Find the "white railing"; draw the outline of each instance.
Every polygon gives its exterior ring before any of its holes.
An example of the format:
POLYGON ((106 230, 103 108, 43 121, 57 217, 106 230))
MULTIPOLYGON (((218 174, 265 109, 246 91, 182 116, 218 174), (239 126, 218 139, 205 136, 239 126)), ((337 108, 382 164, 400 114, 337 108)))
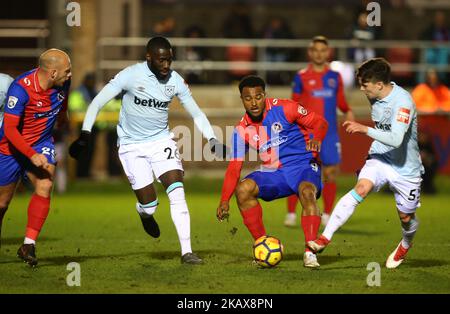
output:
POLYGON ((37 57, 46 49, 46 39, 49 35, 48 22, 47 20, 0 20, 0 40, 11 38, 27 38, 36 39, 36 43, 35 47, 0 48, 0 57, 29 58, 37 57))
MULTIPOLYGON (((310 45, 310 40, 257 39, 235 39, 213 38, 170 38, 171 45, 176 47, 176 60, 173 64, 173 68, 177 70, 187 70, 191 69, 213 71, 224 71, 244 69, 258 72, 261 76, 265 77, 267 71, 296 71, 300 68, 306 66, 307 62, 266 62, 265 57, 266 48, 276 48, 274 47, 296 49, 301 48, 305 49, 310 45), (187 61, 182 59, 185 47, 197 47, 224 48, 237 45, 253 46, 256 50, 256 61, 249 62, 245 61, 225 61, 221 60, 187 61)), ((445 48, 450 50, 450 44, 430 41, 413 41, 381 40, 366 42, 360 42, 352 40, 330 40, 330 46, 336 50, 335 59, 357 66, 347 60, 347 49, 364 47, 377 49, 400 48, 404 47, 419 50, 419 63, 392 63, 392 72, 403 71, 420 72, 425 71, 429 66, 425 61, 425 51, 429 48, 445 48)), ((130 38, 116 37, 105 37, 98 40, 98 71, 109 70, 119 70, 141 60, 119 59, 106 59, 105 54, 105 47, 145 47, 149 38, 137 37, 130 38)), ((450 65, 434 65, 437 70, 450 72, 450 65)))

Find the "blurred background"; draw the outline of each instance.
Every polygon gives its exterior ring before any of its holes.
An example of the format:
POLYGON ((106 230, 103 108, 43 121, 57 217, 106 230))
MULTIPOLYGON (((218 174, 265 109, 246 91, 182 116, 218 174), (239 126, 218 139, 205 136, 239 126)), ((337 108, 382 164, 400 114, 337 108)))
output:
MULTIPOLYGON (((74 2, 62 0, 36 0, 24 2, 0 1, 0 72, 15 76, 36 66, 38 56, 45 50, 53 47, 63 49, 71 56, 73 68, 72 93, 69 100, 69 108, 72 122, 70 130, 60 130, 54 135, 59 147, 61 176, 58 190, 63 193, 70 182, 84 178, 100 180, 123 179, 121 165, 117 158, 115 125, 121 105, 121 98, 111 101, 103 110, 95 127, 95 140, 88 156, 78 165, 66 156, 67 144, 78 135, 83 116, 90 99, 118 72, 127 66, 144 59, 146 43, 150 37, 158 35, 168 37, 174 48, 175 59, 172 68, 178 71, 190 85, 194 98, 213 124, 224 130, 225 126, 236 124, 244 113, 239 97, 237 82, 242 76, 253 73, 264 77, 268 83, 268 95, 274 97, 291 98, 291 83, 296 72, 308 65, 307 48, 312 36, 323 35, 329 38, 331 49, 330 63, 332 68, 340 72, 344 80, 347 99, 360 122, 370 123, 370 106, 355 84, 354 75, 355 67, 363 61, 374 56, 385 57, 392 65, 394 81, 412 92, 418 108, 421 150, 423 160, 432 183, 435 174, 450 176, 450 94, 448 89, 450 78, 450 33, 449 29, 450 0, 388 0, 378 1, 381 7, 381 26, 367 26, 368 1, 354 0, 250 0, 246 1, 202 0, 81 0, 74 2), (74 4, 81 9, 80 26, 69 26, 68 22, 74 4)), ((346 174, 352 174, 362 166, 371 141, 363 136, 348 137, 340 129, 343 159, 340 170, 346 174)), ((187 175, 222 176, 226 166, 226 162, 195 162, 185 161, 187 175)), ((193 129, 192 120, 175 100, 171 108, 170 126, 185 125, 193 129)))

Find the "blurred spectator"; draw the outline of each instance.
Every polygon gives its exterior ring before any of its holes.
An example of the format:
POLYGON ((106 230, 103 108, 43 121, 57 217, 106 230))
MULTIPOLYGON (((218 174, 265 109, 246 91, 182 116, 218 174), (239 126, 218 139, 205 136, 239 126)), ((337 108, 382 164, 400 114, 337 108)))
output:
MULTIPOLYGON (((248 6, 244 3, 239 1, 234 3, 228 16, 225 20, 223 26, 223 36, 226 38, 254 38, 254 30, 249 13, 248 6)), ((238 45, 232 45, 227 47, 225 56, 227 61, 233 61, 250 62, 255 59, 255 51, 252 46, 245 44, 240 44, 238 45)), ((228 74, 230 80, 239 80, 244 76, 253 73, 251 70, 244 66, 230 70, 228 74)))
MULTIPOLYGON (((432 24, 425 31, 422 35, 420 39, 425 40, 434 41, 438 43, 448 43, 450 40, 450 33, 449 29, 446 24, 445 15, 444 11, 437 11, 434 16, 434 20, 432 24)), ((449 65, 449 59, 450 49, 448 47, 427 48, 425 52, 426 63, 432 65, 449 65)), ((439 71, 438 75, 442 81, 447 82, 448 78, 445 71, 439 71)), ((423 81, 424 74, 420 73, 419 81, 423 81)))
POLYGON ((422 193, 433 194, 437 192, 435 187, 434 180, 438 167, 438 162, 436 158, 437 155, 432 144, 429 133, 424 131, 418 133, 418 142, 420 154, 424 168, 425 168, 425 172, 422 176, 422 193))
MULTIPOLYGON (((187 61, 202 61, 208 59, 208 53, 207 48, 203 47, 193 46, 186 46, 184 52, 185 54, 183 59, 187 61)), ((189 70, 185 72, 185 78, 188 84, 199 84, 203 83, 202 74, 201 69, 197 68, 191 66, 189 70)), ((186 29, 184 33, 184 37, 189 38, 204 38, 205 34, 204 30, 198 25, 191 25, 186 29)))
MULTIPOLYGON (((93 176, 102 180, 109 175, 115 176, 121 174, 122 169, 117 157, 117 134, 116 127, 119 113, 121 106, 121 93, 117 97, 108 102, 102 110, 105 119, 99 120, 98 118, 92 131, 91 141, 86 154, 80 157, 77 163, 77 177, 88 177, 93 176)), ((81 86, 69 94, 69 108, 70 112, 85 113, 89 105, 97 93, 95 86, 95 77, 94 73, 87 73, 81 86)))
MULTIPOLYGON (((96 91, 95 84, 96 78, 94 73, 89 73, 85 75, 82 84, 78 88, 74 90, 69 94, 68 107, 70 113, 85 113, 88 106, 97 94, 97 89, 96 91)), ((84 155, 80 157, 77 163, 77 172, 76 170, 77 177, 89 177, 92 158, 96 140, 97 131, 97 127, 94 127, 92 131, 92 140, 89 147, 84 155)))
MULTIPOLYGON (((287 24, 285 20, 279 17, 272 17, 269 22, 265 27, 262 32, 262 38, 267 39, 292 39, 293 35, 289 25, 287 24)), ((272 48, 268 47, 266 50, 265 60, 269 62, 285 62, 290 61, 290 50, 285 48, 280 48, 276 47, 272 48)), ((267 75, 267 81, 269 84, 280 85, 285 85, 290 83, 291 78, 289 73, 280 71, 269 71, 267 75)))
POLYGON ((229 14, 226 18, 223 25, 223 36, 226 38, 254 38, 254 28, 251 19, 249 15, 249 11, 248 6, 244 3, 239 1, 232 4, 231 10, 229 14))
POLYGON ((167 17, 162 20, 155 23, 152 28, 152 36, 172 37, 175 35, 175 31, 176 21, 174 17, 168 16, 170 17, 167 17))
POLYGON ((365 46, 365 43, 375 40, 378 36, 377 37, 376 27, 369 27, 367 23, 367 19, 368 13, 365 11, 359 13, 357 20, 351 31, 351 35, 350 36, 352 43, 358 46, 355 48, 350 48, 349 52, 351 60, 355 63, 360 63, 371 58, 375 57, 376 53, 374 49, 365 46))
POLYGON ((418 112, 428 113, 432 113, 440 111, 445 111, 450 112, 450 93, 449 89, 445 85, 441 83, 438 75, 436 69, 429 69, 426 74, 426 78, 425 83, 422 83, 415 87, 412 92, 412 96, 416 104, 418 112))

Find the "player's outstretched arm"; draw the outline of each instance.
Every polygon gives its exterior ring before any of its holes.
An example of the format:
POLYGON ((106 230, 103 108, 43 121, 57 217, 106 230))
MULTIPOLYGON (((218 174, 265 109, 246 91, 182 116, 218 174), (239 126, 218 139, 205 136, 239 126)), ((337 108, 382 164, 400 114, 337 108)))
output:
POLYGON ((90 141, 91 133, 92 128, 95 122, 97 116, 99 112, 107 103, 122 91, 115 86, 110 83, 108 83, 93 100, 88 107, 79 138, 72 143, 69 148, 69 153, 71 157, 78 160, 86 151, 90 141))
POLYGON ((195 101, 192 96, 189 88, 186 84, 182 83, 180 86, 180 91, 177 95, 185 109, 190 115, 193 119, 195 125, 209 142, 211 152, 215 154, 217 157, 225 159, 228 155, 229 151, 228 147, 220 142, 215 135, 211 125, 208 119, 204 113, 199 107, 195 101))

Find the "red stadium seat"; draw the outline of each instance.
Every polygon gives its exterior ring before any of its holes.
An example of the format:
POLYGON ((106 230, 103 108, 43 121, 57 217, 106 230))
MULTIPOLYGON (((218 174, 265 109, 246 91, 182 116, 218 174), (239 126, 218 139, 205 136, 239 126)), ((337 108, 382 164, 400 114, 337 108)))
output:
MULTIPOLYGON (((255 56, 255 49, 251 46, 243 44, 243 45, 228 46, 226 52, 226 57, 227 61, 247 61, 249 62, 254 60, 255 56)), ((235 76, 243 76, 251 74, 252 72, 251 70, 245 67, 242 67, 238 69, 234 69, 230 70, 230 73, 235 76)))
MULTIPOLYGON (((389 62, 393 65, 396 63, 400 63, 412 65, 414 56, 412 49, 407 47, 396 47, 394 48, 388 48, 386 53, 386 57, 389 62)), ((406 79, 410 79, 413 75, 413 71, 409 70, 393 70, 391 75, 395 78, 406 79)))

